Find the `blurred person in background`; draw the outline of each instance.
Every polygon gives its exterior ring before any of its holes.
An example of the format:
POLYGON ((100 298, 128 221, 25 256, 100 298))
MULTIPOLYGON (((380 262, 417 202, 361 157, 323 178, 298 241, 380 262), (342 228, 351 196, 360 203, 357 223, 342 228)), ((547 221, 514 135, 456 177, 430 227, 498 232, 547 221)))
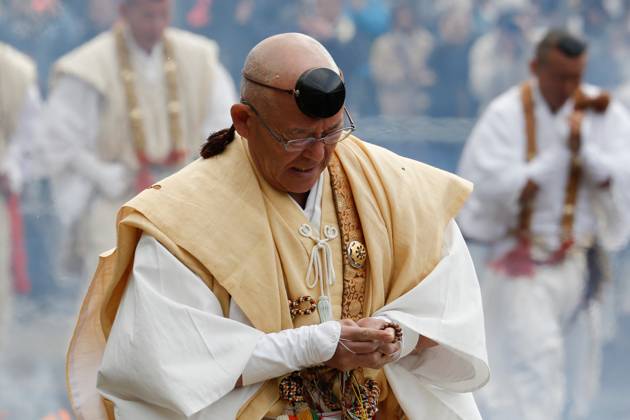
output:
POLYGON ((370 61, 373 76, 376 86, 380 110, 383 115, 396 116, 417 116, 423 114, 429 105, 429 97, 426 90, 435 82, 435 74, 428 66, 427 61, 434 47, 434 41, 432 35, 426 30, 418 25, 415 6, 409 1, 401 0, 393 7, 392 16, 392 30, 376 39, 371 50, 370 61))
POLYGON ((344 0, 304 0, 301 4, 299 19, 299 30, 321 42, 348 75, 353 74, 360 63, 355 58, 358 50, 357 37, 357 29, 353 19, 344 6, 344 0))
POLYGON ((374 41, 377 37, 389 29, 390 21, 390 9, 388 3, 384 0, 302 0, 299 21, 299 30, 311 36, 321 42, 330 52, 333 57, 344 70, 344 80, 353 89, 349 89, 347 101, 353 108, 356 114, 362 116, 379 114, 377 99, 373 93, 374 84, 369 61, 370 51, 374 41))
POLYGON ((372 116, 380 113, 377 98, 373 93, 376 88, 371 72, 370 59, 370 51, 375 40, 390 29, 391 21, 391 13, 389 1, 383 0, 350 0, 346 6, 346 12, 353 22, 356 29, 353 53, 352 57, 356 64, 353 72, 344 74, 346 82, 351 88, 349 92, 348 102, 358 116, 372 116))
POLYGON ((19 197, 24 184, 34 174, 33 157, 40 134, 39 128, 41 105, 41 100, 37 82, 36 68, 31 59, 7 45, 0 43, 0 348, 2 347, 3 337, 10 315, 12 289, 22 293, 28 293, 31 287, 28 277, 19 197))
POLYGON ((119 212, 118 247, 102 260, 84 301, 68 356, 69 389, 78 417, 93 420, 111 418, 113 404, 118 419, 311 419, 352 420, 380 418, 391 420, 409 418, 481 420, 471 393, 488 380, 479 289, 472 263, 453 217, 468 196, 471 185, 450 174, 368 144, 351 135, 356 127, 345 104, 346 88, 334 59, 319 42, 303 34, 291 33, 266 38, 247 55, 241 81, 241 101, 231 106, 232 126, 211 135, 201 151, 202 158, 133 198, 119 212))
POLYGON ((621 82, 621 72, 622 64, 620 61, 627 61, 627 57, 623 56, 618 60, 614 53, 614 33, 615 25, 611 24, 612 20, 608 10, 605 8, 603 0, 584 0, 580 3, 584 34, 589 41, 589 58, 584 77, 586 82, 600 86, 606 89, 612 89, 618 86, 621 82))
POLYGON ((489 32, 477 39, 471 49, 469 59, 470 89, 476 97, 480 111, 484 109, 491 101, 515 83, 527 77, 527 65, 530 53, 528 40, 522 26, 521 16, 524 12, 520 9, 507 8, 501 11, 494 28, 489 32))
MULTIPOLYGON (((192 159, 206 136, 229 122, 229 108, 236 96, 232 79, 219 61, 216 43, 208 39, 169 27, 172 2, 168 0, 122 0, 120 6, 120 23, 57 61, 51 76, 52 89, 45 111, 45 126, 47 133, 46 155, 51 173, 55 204, 66 234, 65 252, 70 256, 76 255, 83 275, 92 270, 99 254, 115 245, 115 232, 112 224, 117 208, 134 194, 151 185, 153 181, 174 172, 192 159)), ((77 259, 63 257, 77 266, 77 259)))
POLYGON ((472 8, 450 7, 441 13, 438 19, 438 31, 436 35, 435 47, 430 55, 428 63, 429 67, 436 75, 436 81, 430 89, 430 106, 428 113, 434 117, 473 117, 477 115, 476 102, 469 88, 469 67, 468 58, 475 38, 472 29, 472 8))
POLYGON ((180 11, 180 26, 215 40, 220 45, 229 45, 229 48, 220 48, 220 59, 235 80, 240 79, 243 60, 248 51, 261 39, 277 33, 296 31, 298 27, 298 18, 300 7, 300 1, 272 0, 238 0, 232 1, 210 0, 188 0, 177 2, 177 6, 180 11))
MULTIPOLYGON (((44 97, 47 93, 49 68, 56 59, 79 44, 82 38, 83 28, 82 22, 62 0, 1 0, 2 8, 0 15, 0 39, 30 57, 35 63, 38 73, 39 90, 44 97)), ((33 282, 30 296, 38 305, 46 304, 58 284, 54 250, 58 237, 58 223, 51 201, 50 186, 47 177, 34 177, 23 184, 21 195, 21 206, 29 264, 28 269, 33 282)), ((35 165, 41 170, 47 165, 35 165)))
POLYGON ((493 374, 491 381, 477 396, 485 420, 560 420, 566 408, 572 420, 586 416, 592 399, 598 391, 602 340, 600 295, 605 273, 604 251, 618 249, 627 244, 630 233, 630 146, 630 116, 625 108, 595 86, 581 83, 587 60, 586 44, 565 30, 551 30, 538 44, 531 65, 532 79, 510 89, 491 103, 472 132, 461 157, 459 173, 476 184, 472 198, 461 213, 460 221, 465 237, 491 244, 490 259, 481 283, 486 322, 489 359, 493 374), (565 379, 568 370, 574 378, 569 385, 565 379), (573 337, 574 346, 569 348, 568 336, 573 337))
POLYGON ((55 59, 78 45, 82 38, 82 27, 79 19, 59 0, 0 0, 2 11, 0 15, 0 40, 10 45, 28 55, 34 60, 38 70, 40 91, 45 94, 47 90, 49 69, 55 59))

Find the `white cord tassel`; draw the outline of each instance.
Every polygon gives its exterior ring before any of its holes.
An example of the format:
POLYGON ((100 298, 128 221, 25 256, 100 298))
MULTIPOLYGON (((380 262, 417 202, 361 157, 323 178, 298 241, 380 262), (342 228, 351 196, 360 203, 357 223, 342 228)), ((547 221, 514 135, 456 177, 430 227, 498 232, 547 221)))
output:
POLYGON ((317 305, 321 323, 334 319, 333 318, 329 295, 329 287, 333 285, 336 279, 332 254, 332 250, 328 242, 338 236, 338 230, 334 226, 326 225, 324 229, 325 239, 319 239, 313 235, 313 231, 310 225, 304 224, 299 227, 299 233, 303 236, 312 239, 315 243, 311 250, 310 260, 305 279, 306 284, 309 289, 315 288, 319 283, 320 289, 320 297, 317 305))

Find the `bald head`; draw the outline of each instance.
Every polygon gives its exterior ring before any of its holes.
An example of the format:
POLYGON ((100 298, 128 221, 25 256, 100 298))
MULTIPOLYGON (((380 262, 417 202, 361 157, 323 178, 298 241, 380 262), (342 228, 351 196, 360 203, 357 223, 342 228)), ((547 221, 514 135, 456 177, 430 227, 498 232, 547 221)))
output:
MULTIPOLYGON (((307 70, 314 68, 328 68, 339 74, 340 72, 330 53, 316 40, 306 35, 298 33, 286 33, 272 36, 263 40, 252 49, 245 60, 243 71, 248 77, 273 86, 285 89, 292 89, 300 75, 307 70)), ((241 96, 252 100, 256 97, 273 94, 272 90, 266 89, 242 79, 241 84, 241 96)))

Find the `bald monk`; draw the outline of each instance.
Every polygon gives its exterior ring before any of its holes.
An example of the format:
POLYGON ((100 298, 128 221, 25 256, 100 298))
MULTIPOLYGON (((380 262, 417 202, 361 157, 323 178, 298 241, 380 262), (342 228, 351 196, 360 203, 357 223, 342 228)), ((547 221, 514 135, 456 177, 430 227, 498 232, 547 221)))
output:
POLYGON ((254 47, 244 63, 240 102, 231 107, 232 126, 210 136, 201 151, 201 158, 133 198, 118 213, 117 247, 103 256, 84 302, 67 358, 70 398, 79 419, 403 419, 481 419, 470 392, 484 385, 489 377, 479 287, 467 248, 453 219, 470 192, 471 185, 453 175, 397 155, 351 136, 356 127, 345 104, 345 89, 340 70, 322 45, 303 34, 289 33, 267 38, 254 47))

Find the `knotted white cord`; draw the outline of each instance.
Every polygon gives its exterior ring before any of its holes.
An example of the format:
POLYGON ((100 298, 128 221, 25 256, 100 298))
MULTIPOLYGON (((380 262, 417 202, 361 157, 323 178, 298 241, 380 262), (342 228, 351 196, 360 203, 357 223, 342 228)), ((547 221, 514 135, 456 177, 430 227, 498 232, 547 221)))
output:
POLYGON ((311 226, 307 224, 302 224, 299 229, 299 233, 303 236, 312 239, 315 243, 311 249, 309 265, 305 280, 306 284, 309 289, 315 288, 319 283, 320 289, 320 296, 328 296, 330 286, 334 284, 336 279, 331 248, 328 242, 334 239, 338 236, 338 231, 336 227, 327 224, 324 229, 324 239, 320 239, 314 236, 311 226))

